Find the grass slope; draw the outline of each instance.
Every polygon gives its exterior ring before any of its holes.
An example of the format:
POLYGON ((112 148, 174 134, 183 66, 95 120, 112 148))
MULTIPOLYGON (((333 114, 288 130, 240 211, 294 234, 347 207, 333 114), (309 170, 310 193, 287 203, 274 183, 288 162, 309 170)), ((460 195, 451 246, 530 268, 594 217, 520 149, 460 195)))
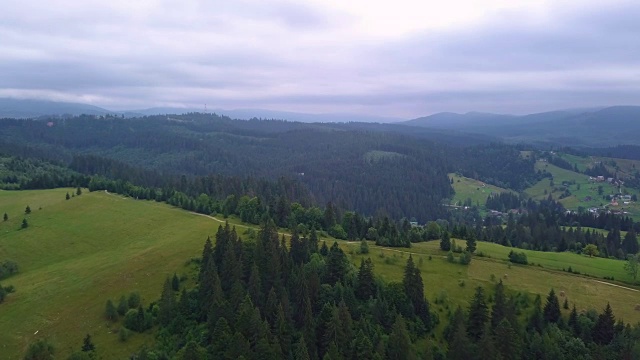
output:
MULTIPOLYGON (((568 188, 572 195, 559 200, 567 209, 576 210, 580 207, 587 208, 595 207, 599 208, 609 204, 609 200, 603 199, 603 195, 614 194, 618 193, 618 188, 606 182, 599 183, 589 182, 589 176, 572 171, 560 168, 546 162, 538 161, 535 166, 537 170, 546 171, 553 175, 553 187, 550 179, 544 179, 524 191, 526 194, 538 200, 547 198, 550 193, 554 199, 558 200, 565 190, 568 188), (603 194, 599 195, 599 186, 602 186, 603 194)), ((627 205, 621 204, 620 205, 608 207, 613 210, 622 210, 637 221, 640 220, 640 206, 637 202, 627 205)), ((624 190, 631 194, 639 194, 638 189, 627 188, 624 190)))
POLYGON ((65 202, 66 189, 42 191, 0 192, 0 211, 9 213, 10 221, 0 224, 0 259, 12 259, 20 265, 20 274, 3 281, 3 285, 14 284, 17 291, 9 296, 6 303, 0 305, 0 352, 11 358, 18 358, 35 337, 47 337, 58 347, 60 355, 69 354, 71 346, 78 349, 85 334, 91 333, 104 358, 124 358, 143 342, 152 340, 150 336, 135 335, 127 346, 119 344, 116 333, 102 317, 106 300, 110 298, 116 301, 121 295, 139 290, 145 304, 159 297, 163 280, 175 271, 182 271, 185 261, 199 254, 207 236, 215 233, 218 224, 209 219, 173 209, 165 205, 151 202, 129 200, 103 193, 84 194, 65 202), (30 227, 24 230, 18 230, 26 204, 34 210, 29 217, 30 227))
POLYGON ((473 205, 479 204, 480 207, 484 207, 486 200, 491 194, 495 193, 512 192, 509 190, 491 185, 477 180, 465 177, 451 172, 448 177, 453 180, 453 186, 455 193, 453 200, 453 204, 463 203, 470 198, 473 205))
MULTIPOLYGON (((625 284, 617 286, 601 279, 579 276, 561 271, 570 266, 575 270, 594 276, 613 276, 617 279, 630 280, 623 269, 624 262, 610 259, 594 258, 568 253, 550 253, 531 251, 526 251, 529 261, 537 264, 526 266, 511 264, 507 261, 507 254, 513 249, 490 243, 478 242, 478 252, 484 253, 485 257, 475 256, 469 266, 447 263, 445 253, 439 249, 439 241, 414 244, 411 249, 385 249, 370 244, 370 256, 374 263, 376 272, 387 280, 396 281, 402 279, 404 267, 410 253, 421 270, 425 286, 425 293, 441 317, 459 305, 467 309, 476 286, 491 288, 501 278, 509 290, 529 293, 533 296, 538 293, 544 298, 552 287, 559 293, 563 290, 570 304, 575 304, 578 309, 594 309, 601 311, 608 301, 614 310, 614 314, 628 322, 634 323, 640 321, 640 312, 633 308, 639 303, 640 293, 637 288, 630 288, 625 284), (448 299, 444 305, 435 305, 436 298, 443 293, 448 299)), ((350 258, 357 266, 365 256, 356 254, 360 244, 353 243, 348 245, 351 250, 350 258)), ((457 240, 457 244, 464 247, 463 240, 457 240)), ((568 315, 568 310, 563 310, 568 315)))

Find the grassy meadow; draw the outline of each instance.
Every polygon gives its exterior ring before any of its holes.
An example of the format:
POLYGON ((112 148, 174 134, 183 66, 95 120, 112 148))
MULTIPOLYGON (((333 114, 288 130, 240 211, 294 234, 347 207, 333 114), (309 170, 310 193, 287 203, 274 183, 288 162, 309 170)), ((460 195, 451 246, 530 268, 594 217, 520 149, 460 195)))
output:
POLYGON ((453 180, 452 186, 455 191, 455 195, 452 201, 453 204, 462 203, 470 198, 473 205, 479 204, 480 208, 484 206, 488 197, 492 194, 496 193, 511 192, 510 190, 504 189, 499 187, 484 183, 480 181, 455 174, 455 173, 448 174, 449 178, 453 180))
MULTIPOLYGON (((2 281, 3 286, 13 285, 17 288, 0 307, 0 358, 20 358, 30 342, 38 338, 47 338, 57 347, 57 357, 64 358, 71 352, 80 348, 84 335, 91 334, 102 358, 126 358, 136 348, 153 341, 153 333, 135 334, 125 343, 120 342, 117 334, 120 324, 112 324, 103 318, 105 302, 110 298, 116 303, 120 296, 135 291, 139 292, 145 305, 158 299, 164 279, 176 272, 187 277, 188 284, 193 284, 194 267, 187 265, 189 259, 200 256, 205 239, 216 233, 220 220, 194 214, 161 203, 134 200, 103 192, 87 193, 65 200, 65 194, 73 189, 30 191, 0 191, 0 213, 7 213, 10 220, 0 223, 0 260, 10 259, 18 262, 20 273, 2 281), (30 226, 21 230, 19 225, 26 216, 30 226), (25 216, 24 209, 29 204, 33 213, 25 216)), ((625 279, 620 269, 622 262, 563 254, 527 252, 530 261, 543 266, 508 266, 505 256, 510 249, 492 244, 479 243, 478 248, 486 257, 474 257, 470 266, 448 263, 435 242, 417 244, 409 249, 384 249, 371 244, 369 256, 374 261, 376 274, 389 281, 401 281, 408 253, 412 253, 422 272, 427 296, 442 320, 441 330, 449 312, 458 305, 466 307, 476 286, 490 286, 505 274, 509 277, 503 280, 509 290, 544 295, 553 287, 566 293, 570 302, 581 308, 601 309, 610 301, 616 315, 630 322, 640 321, 640 312, 632 310, 639 301, 640 293, 600 283, 596 279, 579 276, 556 270, 569 266, 583 273, 625 279)), ((340 241, 351 260, 357 267, 364 256, 357 253, 360 243, 340 241)), ((229 219, 241 236, 246 229, 255 227, 240 224, 237 219, 229 219)))

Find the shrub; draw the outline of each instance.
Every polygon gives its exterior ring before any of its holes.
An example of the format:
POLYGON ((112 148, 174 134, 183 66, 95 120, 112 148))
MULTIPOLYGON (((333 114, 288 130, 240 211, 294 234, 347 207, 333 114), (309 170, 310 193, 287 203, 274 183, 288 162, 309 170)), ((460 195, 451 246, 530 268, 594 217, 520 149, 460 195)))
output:
POLYGON ((54 347, 45 339, 40 339, 34 343, 30 344, 25 355, 24 360, 36 360, 53 359, 55 351, 54 347))
POLYGON ((509 256, 508 254, 509 260, 510 262, 520 264, 527 265, 528 263, 527 257, 525 253, 523 252, 518 252, 510 251, 509 256))
POLYGON ((459 259, 459 263, 463 265, 467 265, 470 264, 472 256, 470 252, 466 251, 464 251, 460 257, 459 259))
POLYGON ((120 327, 118 334, 119 340, 122 342, 126 342, 129 338, 131 333, 128 329, 124 327, 120 327))
POLYGON ((137 308, 140 304, 140 297, 139 293, 135 292, 132 292, 129 296, 127 302, 129 309, 137 308))
POLYGON ((0 263, 0 280, 1 280, 17 273, 18 273, 18 266, 16 262, 11 260, 5 260, 1 262, 0 263))

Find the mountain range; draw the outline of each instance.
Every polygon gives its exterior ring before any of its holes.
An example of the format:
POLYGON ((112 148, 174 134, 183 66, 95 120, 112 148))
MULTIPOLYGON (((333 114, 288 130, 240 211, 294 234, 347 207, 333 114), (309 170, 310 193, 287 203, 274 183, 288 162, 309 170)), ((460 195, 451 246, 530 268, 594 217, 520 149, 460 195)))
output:
POLYGON ((511 115, 471 112, 466 114, 446 113, 440 113, 407 121, 401 124, 407 125, 458 131, 494 136, 511 143, 529 143, 549 146, 609 146, 623 144, 629 144, 640 145, 640 106, 614 106, 585 109, 574 109, 537 113, 525 115, 511 115))
MULTIPOLYGON (((315 114, 259 109, 212 109, 208 112, 243 120, 255 118, 264 119, 278 119, 308 123, 333 123, 337 122, 352 123, 378 123, 386 125, 363 130, 410 132, 415 130, 402 128, 410 126, 414 129, 418 126, 435 135, 441 133, 445 134, 464 133, 485 136, 511 143, 527 143, 542 146, 606 147, 624 144, 633 145, 640 145, 640 106, 613 106, 576 109, 568 109, 522 115, 499 114, 476 112, 461 113, 443 112, 407 121, 401 118, 351 114, 315 114)), ((91 105, 79 103, 57 102, 31 99, 25 100, 6 98, 0 98, 0 118, 36 118, 46 116, 79 115, 98 115, 115 114, 130 118, 142 116, 204 112, 204 108, 159 107, 144 109, 121 111, 114 111, 91 105)))
MULTIPOLYGON (((115 114, 127 117, 134 117, 169 114, 183 114, 197 112, 205 112, 205 108, 156 107, 144 109, 117 111, 107 109, 91 105, 79 103, 46 101, 47 100, 0 98, 0 118, 35 118, 45 116, 80 115, 98 115, 115 114)), ((316 114, 260 109, 217 109, 208 109, 207 112, 221 114, 236 119, 247 120, 252 118, 271 119, 281 119, 285 120, 310 123, 317 122, 362 122, 391 123, 407 120, 402 118, 340 113, 316 114)))

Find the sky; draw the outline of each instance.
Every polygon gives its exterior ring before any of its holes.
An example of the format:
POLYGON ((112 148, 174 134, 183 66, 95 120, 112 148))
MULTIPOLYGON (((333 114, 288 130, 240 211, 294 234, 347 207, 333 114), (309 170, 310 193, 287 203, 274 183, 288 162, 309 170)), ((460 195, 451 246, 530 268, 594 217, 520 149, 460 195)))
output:
POLYGON ((313 113, 348 113, 413 118, 444 111, 459 112, 475 111, 520 114, 559 109, 614 105, 640 105, 640 3, 636 0, 449 0, 443 1, 307 0, 242 0, 228 1, 206 0, 157 1, 105 0, 3 0, 0 15, 0 97, 29 98, 86 103, 115 110, 157 107, 188 107, 216 109, 256 108, 313 113))

